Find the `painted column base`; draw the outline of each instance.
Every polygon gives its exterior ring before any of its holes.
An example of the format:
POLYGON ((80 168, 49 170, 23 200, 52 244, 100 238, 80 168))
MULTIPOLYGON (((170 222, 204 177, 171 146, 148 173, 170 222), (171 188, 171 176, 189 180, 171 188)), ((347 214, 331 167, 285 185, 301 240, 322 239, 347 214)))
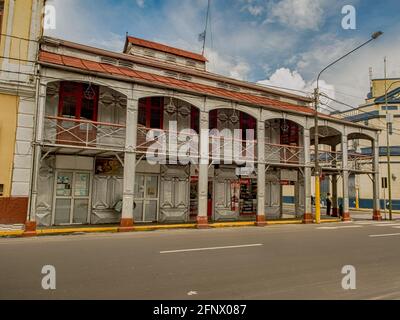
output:
POLYGON ((313 222, 313 214, 311 213, 305 213, 303 217, 303 223, 306 224, 312 224, 313 222))
POLYGON ((382 221, 382 217, 380 211, 381 210, 374 210, 373 215, 373 220, 376 221, 382 221))
POLYGON ((119 232, 127 232, 134 231, 134 220, 130 218, 122 218, 120 222, 120 227, 118 229, 119 232))
POLYGON ((332 217, 339 217, 338 210, 338 208, 332 208, 332 217))
POLYGON ((264 215, 257 215, 256 217, 256 221, 255 225, 261 227, 263 227, 267 225, 267 223, 264 215))
POLYGON ((197 216, 197 223, 196 228, 199 229, 206 229, 210 227, 208 221, 208 216, 197 216))
POLYGON ((37 225, 35 221, 26 221, 25 223, 25 227, 23 235, 23 237, 32 237, 37 236, 37 234, 36 229, 37 225))
POLYGON ((349 212, 344 212, 343 214, 342 221, 343 221, 347 222, 352 220, 349 212))

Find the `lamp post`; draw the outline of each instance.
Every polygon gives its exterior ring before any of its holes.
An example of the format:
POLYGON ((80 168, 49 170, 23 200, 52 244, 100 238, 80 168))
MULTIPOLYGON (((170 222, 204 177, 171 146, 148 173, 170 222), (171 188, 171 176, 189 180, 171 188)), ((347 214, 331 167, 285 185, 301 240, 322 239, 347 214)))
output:
MULTIPOLYGON (((400 81, 396 81, 392 83, 391 83, 389 87, 387 87, 387 82, 386 61, 386 57, 385 59, 385 97, 386 119, 386 138, 387 163, 388 185, 388 190, 389 212, 389 220, 393 220, 392 211, 393 208, 392 203, 392 189, 391 164, 391 160, 390 139, 390 125, 388 107, 388 93, 392 86, 397 83, 400 83, 400 81)), ((386 202, 385 204, 385 210, 386 208, 386 202)))
POLYGON ((316 218, 316 223, 321 223, 320 188, 320 178, 322 171, 319 165, 319 153, 318 155, 319 147, 319 139, 318 120, 319 98, 319 81, 322 73, 335 64, 359 49, 364 46, 376 39, 384 33, 379 31, 373 33, 370 39, 344 55, 333 62, 320 71, 317 78, 316 84, 316 88, 314 92, 315 115, 314 119, 315 123, 315 136, 314 138, 315 154, 315 202, 316 208, 315 213, 316 218))

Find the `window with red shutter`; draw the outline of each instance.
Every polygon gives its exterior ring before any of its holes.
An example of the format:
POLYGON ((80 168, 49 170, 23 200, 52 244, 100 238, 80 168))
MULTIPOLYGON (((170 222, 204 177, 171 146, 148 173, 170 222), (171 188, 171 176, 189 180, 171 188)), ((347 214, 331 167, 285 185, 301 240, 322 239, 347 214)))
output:
POLYGON ((191 107, 191 129, 195 131, 197 132, 195 133, 199 133, 199 120, 200 122, 199 115, 199 110, 195 107, 191 107))
POLYGON ((154 97, 152 98, 144 98, 139 101, 139 108, 138 123, 148 128, 157 129, 162 129, 163 127, 164 97, 154 97))
POLYGON ((240 128, 242 131, 242 140, 247 140, 247 138, 252 138, 256 139, 256 120, 251 116, 245 113, 241 112, 240 115, 240 128), (247 131, 248 130, 253 130, 254 136, 255 137, 248 136, 247 131))
POLYGON ((60 83, 58 116, 66 118, 90 120, 93 121, 97 121, 99 88, 96 86, 85 84, 65 81, 60 83))

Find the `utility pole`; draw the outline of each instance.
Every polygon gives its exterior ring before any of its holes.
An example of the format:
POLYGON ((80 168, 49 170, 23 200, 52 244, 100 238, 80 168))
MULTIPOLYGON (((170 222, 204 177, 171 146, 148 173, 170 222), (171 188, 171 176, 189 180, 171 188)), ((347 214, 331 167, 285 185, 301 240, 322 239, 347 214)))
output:
POLYGON ((314 118, 315 126, 314 124, 315 130, 314 144, 315 150, 315 167, 314 171, 315 179, 315 220, 318 225, 321 221, 321 208, 320 185, 320 178, 321 174, 319 164, 319 133, 318 118, 319 96, 319 88, 317 84, 314 94, 315 114, 314 118))
POLYGON ((386 119, 386 134, 387 142, 386 146, 387 156, 387 161, 388 183, 388 190, 389 212, 389 220, 393 220, 392 213, 392 184, 391 165, 391 161, 390 138, 391 120, 390 118, 391 114, 389 114, 388 101, 387 75, 387 60, 385 56, 384 60, 385 86, 385 97, 386 119))

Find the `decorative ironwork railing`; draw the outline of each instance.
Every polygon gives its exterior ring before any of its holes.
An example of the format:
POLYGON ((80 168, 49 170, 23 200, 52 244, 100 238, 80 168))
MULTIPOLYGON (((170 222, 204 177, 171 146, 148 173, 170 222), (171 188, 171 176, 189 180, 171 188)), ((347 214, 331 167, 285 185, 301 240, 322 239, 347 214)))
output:
POLYGON ((124 125, 83 120, 52 116, 46 116, 44 122, 44 133, 43 131, 44 142, 56 145, 63 145, 86 148, 113 149, 124 149, 125 147, 126 126, 124 125))
MULTIPOLYGON (((318 152, 318 156, 319 164, 322 168, 342 168, 342 152, 331 151, 323 150, 319 150, 318 152)), ((312 165, 315 161, 315 152, 312 148, 312 150, 310 150, 311 154, 310 156, 312 165)))
POLYGON ((304 154, 304 148, 302 147, 287 145, 276 144, 266 143, 265 146, 265 157, 266 163, 275 164, 301 165, 304 165, 305 161, 304 154))
MULTIPOLYGON (((167 157, 180 160, 199 159, 200 155, 199 145, 200 136, 191 130, 187 130, 178 132, 164 129, 152 129, 142 126, 138 126, 137 137, 137 145, 136 150, 138 154, 146 154, 147 156, 167 157)), ((248 140, 238 139, 231 136, 218 135, 211 132, 209 136, 209 159, 215 163, 227 163, 252 162, 256 161, 256 140, 248 140)))
POLYGON ((357 153, 349 153, 348 158, 348 166, 349 170, 362 171, 373 171, 373 157, 372 155, 368 155, 357 153))
MULTIPOLYGON (((348 153, 348 164, 347 169, 354 171, 362 171, 369 172, 373 170, 373 156, 356 153, 348 153)), ((343 169, 343 153, 341 152, 333 151, 319 150, 318 155, 319 163, 322 168, 331 169, 343 169)), ((315 162, 315 154, 314 150, 311 150, 311 163, 315 162)))

